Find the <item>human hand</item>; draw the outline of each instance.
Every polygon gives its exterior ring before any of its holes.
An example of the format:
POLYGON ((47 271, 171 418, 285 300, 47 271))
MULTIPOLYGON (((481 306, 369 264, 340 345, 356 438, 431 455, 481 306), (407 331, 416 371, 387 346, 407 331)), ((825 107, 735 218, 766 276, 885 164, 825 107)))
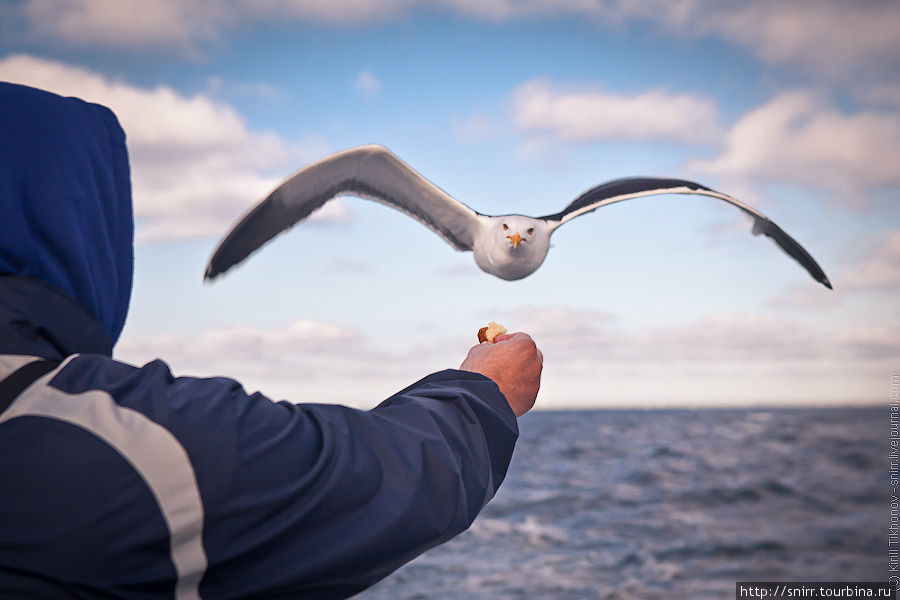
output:
POLYGON ((494 381, 506 398, 517 417, 524 414, 533 407, 540 385, 543 358, 542 354, 530 336, 524 333, 498 335, 493 343, 484 342, 471 348, 459 369, 482 374, 494 381))

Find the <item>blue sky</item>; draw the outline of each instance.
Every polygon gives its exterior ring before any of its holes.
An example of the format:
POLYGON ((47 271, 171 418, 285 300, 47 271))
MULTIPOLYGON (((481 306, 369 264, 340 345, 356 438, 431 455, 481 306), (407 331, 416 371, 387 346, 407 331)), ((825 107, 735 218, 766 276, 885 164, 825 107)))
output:
POLYGON ((229 375, 276 398, 347 403, 366 408, 429 371, 458 366, 480 326, 491 319, 533 335, 546 355, 539 407, 879 403, 888 397, 889 377, 900 369, 900 205, 900 65, 900 10, 895 3, 669 1, 443 0, 429 4, 412 0, 234 0, 227 2, 0 0, 0 77, 105 104, 116 110, 129 138, 134 182, 137 240, 134 298, 117 357, 140 364, 161 355, 178 374, 229 375), (609 179, 635 174, 691 178, 753 204, 797 239, 818 259, 836 288, 829 293, 766 239, 754 238, 738 210, 709 198, 665 196, 616 204, 568 223, 554 235, 552 250, 540 271, 520 282, 503 282, 477 270, 469 253, 457 253, 420 224, 382 206, 351 198, 335 201, 310 221, 279 237, 212 286, 200 282, 206 260, 232 223, 291 172, 332 152, 365 143, 382 143, 440 187, 480 212, 542 215, 558 211, 582 191, 609 179))

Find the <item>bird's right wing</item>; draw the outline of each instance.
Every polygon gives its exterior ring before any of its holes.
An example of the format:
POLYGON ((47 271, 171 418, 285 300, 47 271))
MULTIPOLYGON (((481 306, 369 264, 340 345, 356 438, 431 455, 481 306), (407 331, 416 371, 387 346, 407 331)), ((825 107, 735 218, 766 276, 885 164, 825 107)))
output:
POLYGON ((431 229, 457 250, 472 250, 481 215, 442 191, 385 148, 369 144, 332 155, 295 173, 248 213, 229 233, 212 256, 205 272, 205 279, 212 279, 228 270, 277 235, 303 220, 336 196, 344 194, 358 196, 385 204, 414 218, 431 229))
POLYGON ((712 197, 726 202, 738 208, 753 219, 752 234, 757 235, 762 234, 771 239, 786 253, 795 260, 818 282, 830 289, 833 287, 822 269, 809 253, 793 238, 758 210, 732 197, 695 182, 679 179, 663 178, 638 177, 617 179, 595 187, 585 192, 558 213, 540 217, 549 222, 553 229, 574 218, 594 211, 598 208, 622 201, 642 197, 665 194, 692 194, 712 197))

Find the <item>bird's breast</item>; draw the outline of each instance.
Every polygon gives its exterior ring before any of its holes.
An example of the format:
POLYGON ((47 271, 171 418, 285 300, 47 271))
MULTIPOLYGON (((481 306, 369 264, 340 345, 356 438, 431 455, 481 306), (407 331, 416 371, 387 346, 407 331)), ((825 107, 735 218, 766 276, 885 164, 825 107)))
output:
POLYGON ((476 264, 484 271, 505 280, 516 280, 524 278, 534 272, 543 262, 546 252, 536 252, 537 248, 529 247, 527 242, 520 243, 515 248, 506 239, 501 243, 479 243, 477 239, 473 251, 476 264))

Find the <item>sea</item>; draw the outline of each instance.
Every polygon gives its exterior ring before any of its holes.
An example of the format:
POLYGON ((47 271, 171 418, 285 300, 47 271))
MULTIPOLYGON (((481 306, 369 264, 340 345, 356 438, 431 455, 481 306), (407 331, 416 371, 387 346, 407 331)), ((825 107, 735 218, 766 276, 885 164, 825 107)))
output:
POLYGON ((499 491, 468 530, 447 543, 429 551, 355 598, 365 600, 440 599, 569 599, 674 600, 734 599, 736 581, 887 581, 889 576, 888 536, 890 523, 889 410, 885 408, 543 411, 520 418, 520 436, 508 474, 499 491))

